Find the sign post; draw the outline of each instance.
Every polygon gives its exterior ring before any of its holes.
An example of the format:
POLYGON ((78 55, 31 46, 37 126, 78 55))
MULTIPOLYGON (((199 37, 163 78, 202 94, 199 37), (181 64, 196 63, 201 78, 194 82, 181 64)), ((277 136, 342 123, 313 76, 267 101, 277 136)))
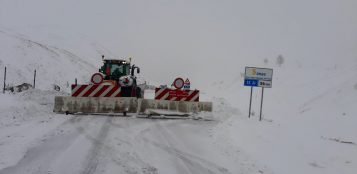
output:
POLYGON ((272 87, 272 83, 273 69, 264 68, 252 67, 245 67, 245 73, 244 86, 250 86, 251 88, 250 100, 249 109, 249 114, 248 116, 250 119, 251 111, 252 95, 253 91, 253 87, 261 87, 262 89, 261 99, 260 114, 259 121, 263 120, 262 119, 263 98, 264 92, 264 88, 270 88, 272 87))
POLYGON ((264 91, 264 87, 262 87, 261 100, 260 113, 259 121, 263 120, 262 119, 262 113, 263 101, 264 91))
POLYGON ((6 77, 7 67, 5 67, 4 76, 4 82, 3 86, 4 84, 3 89, 3 93, 5 93, 6 83, 6 77))
POLYGON ((35 90, 36 82, 36 68, 34 71, 34 78, 33 83, 33 87, 35 90))
POLYGON ((249 110, 249 114, 248 118, 250 118, 251 113, 251 109, 252 99, 253 87, 251 87, 250 98, 249 110))

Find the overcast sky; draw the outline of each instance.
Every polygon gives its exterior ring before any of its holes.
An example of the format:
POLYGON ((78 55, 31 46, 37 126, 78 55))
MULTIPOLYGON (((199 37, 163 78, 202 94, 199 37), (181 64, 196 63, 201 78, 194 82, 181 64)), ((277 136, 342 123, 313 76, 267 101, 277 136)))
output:
POLYGON ((352 59, 357 57, 357 0, 209 0, 129 0, 125 1, 117 0, 0 0, 0 26, 11 28, 21 28, 43 26, 56 26, 75 32, 79 32, 96 40, 120 57, 133 57, 136 63, 140 65, 147 76, 152 79, 172 79, 176 76, 190 77, 200 84, 208 83, 210 78, 217 79, 224 73, 237 75, 244 70, 245 65, 255 66, 265 58, 273 60, 281 53, 288 60, 299 60, 303 62, 309 61, 316 65, 323 61, 335 61, 339 59, 352 59))

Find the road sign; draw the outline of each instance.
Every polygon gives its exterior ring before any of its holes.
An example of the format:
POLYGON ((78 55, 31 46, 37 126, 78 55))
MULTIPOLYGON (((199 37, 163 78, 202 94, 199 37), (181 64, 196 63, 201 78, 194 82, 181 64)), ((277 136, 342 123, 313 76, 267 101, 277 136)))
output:
POLYGON ((181 89, 184 85, 184 80, 181 78, 176 78, 174 81, 173 86, 177 89, 181 89))
POLYGON ((271 88, 272 86, 272 81, 273 69, 264 68, 250 67, 246 67, 245 70, 245 75, 244 86, 261 87, 267 88, 271 88))
POLYGON ((272 87, 272 83, 271 82, 273 81, 270 81, 260 80, 258 85, 260 86, 258 87, 271 88, 272 87))
POLYGON ((185 80, 185 81, 183 89, 188 90, 190 89, 190 82, 188 78, 185 80))
POLYGON ((190 84, 190 82, 188 78, 185 80, 185 84, 190 84))
POLYGON ((262 121, 262 116, 263 100, 264 88, 270 88, 272 87, 272 83, 273 69, 264 68, 250 67, 246 67, 245 69, 245 73, 244 86, 250 86, 251 88, 250 98, 249 111, 249 116, 248 116, 250 119, 251 111, 252 99, 253 87, 262 87, 261 100, 260 115, 259 120, 262 121))
POLYGON ((244 86, 249 86, 258 87, 258 84, 259 80, 247 79, 245 79, 244 84, 244 86))
POLYGON ((264 68, 250 67, 246 67, 245 70, 245 77, 246 79, 250 79, 265 80, 272 81, 273 69, 264 68))
POLYGON ((98 85, 96 84, 101 84, 103 82, 104 78, 102 74, 100 73, 96 73, 92 75, 91 80, 92 83, 98 85))

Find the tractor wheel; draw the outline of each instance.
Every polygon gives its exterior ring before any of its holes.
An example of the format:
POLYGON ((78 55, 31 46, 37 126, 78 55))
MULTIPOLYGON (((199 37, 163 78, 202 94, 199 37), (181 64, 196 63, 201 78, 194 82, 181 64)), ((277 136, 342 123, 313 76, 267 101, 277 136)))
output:
POLYGON ((141 88, 139 87, 137 87, 136 90, 136 97, 138 98, 142 98, 141 88))

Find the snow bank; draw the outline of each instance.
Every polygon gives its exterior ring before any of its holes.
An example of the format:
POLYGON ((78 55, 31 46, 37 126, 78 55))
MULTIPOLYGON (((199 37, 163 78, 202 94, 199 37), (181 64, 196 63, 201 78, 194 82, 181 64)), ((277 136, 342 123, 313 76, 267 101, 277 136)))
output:
POLYGON ((52 112, 55 95, 65 95, 64 93, 53 91, 45 91, 37 89, 32 89, 14 94, 10 93, 0 94, 0 157, 0 169, 16 164, 25 154, 28 148, 34 146, 40 142, 44 135, 54 129, 68 118, 64 117, 58 117, 54 120, 53 118, 55 114, 52 112))
POLYGON ((243 78, 239 77, 237 83, 221 83, 226 90, 219 95, 227 96, 228 102, 239 108, 243 113, 231 110, 216 108, 227 118, 214 129, 214 137, 219 141, 225 142, 222 148, 229 153, 243 152, 259 164, 267 166, 275 173, 317 173, 325 174, 344 173, 355 173, 357 169, 357 128, 355 124, 357 120, 355 107, 357 103, 357 91, 354 87, 356 81, 352 80, 357 74, 356 64, 352 62, 348 64, 342 61, 337 68, 329 69, 334 65, 325 62, 323 66, 310 68, 302 68, 293 64, 288 64, 282 67, 276 67, 274 73, 273 88, 265 90, 263 113, 263 121, 259 123, 260 90, 255 87, 253 98, 252 117, 248 119, 249 94, 250 89, 243 86, 243 78))

